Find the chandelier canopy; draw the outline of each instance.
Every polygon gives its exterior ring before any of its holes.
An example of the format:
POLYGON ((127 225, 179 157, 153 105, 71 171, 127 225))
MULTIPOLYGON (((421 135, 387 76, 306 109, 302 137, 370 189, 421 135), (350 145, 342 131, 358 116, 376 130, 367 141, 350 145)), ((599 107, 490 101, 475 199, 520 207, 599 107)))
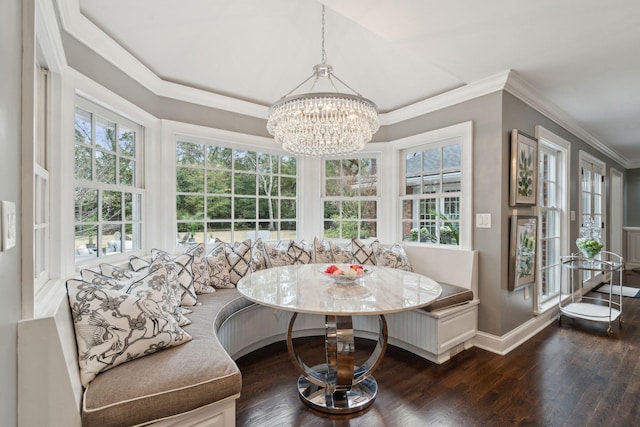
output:
POLYGON ((285 150, 296 155, 315 156, 332 156, 352 153, 361 150, 379 128, 377 105, 356 92, 333 73, 332 66, 326 63, 326 55, 324 45, 324 37, 325 5, 322 9, 322 63, 314 66, 312 75, 270 107, 266 129, 285 150), (313 77, 314 79, 311 91, 320 78, 326 78, 336 91, 332 92, 314 92, 298 95, 290 95, 313 77), (340 93, 334 83, 334 79, 350 90, 353 94, 340 93))

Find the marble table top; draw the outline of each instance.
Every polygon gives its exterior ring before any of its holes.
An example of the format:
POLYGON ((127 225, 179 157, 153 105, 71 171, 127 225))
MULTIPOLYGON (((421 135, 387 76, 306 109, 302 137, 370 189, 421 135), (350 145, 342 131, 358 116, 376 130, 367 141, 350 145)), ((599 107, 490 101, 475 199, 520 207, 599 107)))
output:
POLYGON ((428 305, 440 296, 442 290, 439 284, 426 276, 393 268, 365 265, 369 272, 365 277, 348 284, 338 283, 322 273, 329 264, 302 264, 280 267, 276 267, 251 273, 240 280, 237 285, 238 291, 250 300, 263 305, 284 310, 302 313, 333 315, 369 315, 386 314, 419 308, 428 305))

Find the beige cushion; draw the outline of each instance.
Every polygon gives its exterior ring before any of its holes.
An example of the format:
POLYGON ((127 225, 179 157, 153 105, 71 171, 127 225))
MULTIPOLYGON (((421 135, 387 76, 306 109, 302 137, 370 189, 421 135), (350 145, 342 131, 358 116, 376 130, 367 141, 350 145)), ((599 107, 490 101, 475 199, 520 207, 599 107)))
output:
POLYGON ((473 300, 473 292, 469 289, 458 286, 445 283, 439 283, 442 288, 442 292, 439 298, 438 298, 431 304, 421 309, 425 311, 429 312, 466 303, 473 300))
POLYGON ((84 394, 82 408, 82 426, 98 426, 103 427, 141 424, 183 413, 240 393, 241 389, 241 374, 235 363, 226 352, 214 334, 224 320, 234 312, 251 304, 234 289, 221 289, 214 293, 200 295, 203 305, 192 307, 192 324, 184 328, 192 337, 192 341, 185 345, 165 350, 121 365, 99 375, 90 383, 84 394))

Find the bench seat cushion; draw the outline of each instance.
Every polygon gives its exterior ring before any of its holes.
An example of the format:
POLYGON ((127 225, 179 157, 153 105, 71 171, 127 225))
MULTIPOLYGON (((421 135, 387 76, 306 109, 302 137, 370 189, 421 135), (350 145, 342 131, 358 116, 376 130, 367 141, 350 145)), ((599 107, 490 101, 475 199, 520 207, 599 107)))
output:
POLYGON ((421 309, 425 311, 429 312, 466 303, 473 300, 473 291, 469 289, 455 285, 439 282, 442 288, 442 292, 439 298, 438 298, 431 304, 421 309))
POLYGON ((216 338, 216 331, 225 318, 236 310, 251 303, 242 297, 236 289, 223 289, 211 294, 200 295, 201 306, 192 306, 193 312, 188 316, 192 323, 184 328, 193 338, 191 342, 130 361, 100 374, 88 385, 83 397, 82 420, 83 426, 119 426, 140 424, 190 411, 240 393, 241 389, 241 374, 237 366, 216 338))

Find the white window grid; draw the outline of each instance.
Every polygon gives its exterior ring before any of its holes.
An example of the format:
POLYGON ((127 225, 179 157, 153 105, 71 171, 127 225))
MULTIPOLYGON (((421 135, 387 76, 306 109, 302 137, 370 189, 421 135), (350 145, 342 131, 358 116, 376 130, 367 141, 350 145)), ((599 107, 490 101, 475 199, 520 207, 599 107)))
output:
POLYGON ((297 238, 297 160, 293 157, 261 150, 245 149, 241 147, 230 147, 222 144, 200 142, 183 138, 176 141, 176 171, 177 181, 182 173, 201 173, 202 185, 188 191, 181 191, 176 180, 176 205, 177 221, 176 225, 178 244, 186 244, 196 242, 210 243, 217 238, 226 242, 231 242, 249 239, 254 240, 259 237, 263 240, 292 239, 297 238), (208 155, 214 150, 222 151, 229 158, 226 164, 212 165, 208 155), (185 147, 201 152, 201 157, 195 161, 181 161, 180 156, 185 147), (202 208, 189 212, 181 211, 181 202, 197 200, 201 199, 202 208), (222 211, 214 209, 216 202, 229 199, 222 211), (218 178, 224 179, 226 185, 221 186, 215 182, 216 173, 218 178), (241 191, 243 184, 254 188, 252 192, 241 191), (261 215, 265 208, 269 216, 261 215), (244 165, 243 159, 249 163, 250 167, 244 165))
POLYGON ((143 211, 145 193, 143 175, 144 166, 143 155, 143 139, 144 127, 125 118, 114 112, 82 98, 78 97, 76 101, 75 121, 80 116, 89 117, 90 131, 86 133, 84 142, 74 141, 74 150, 82 150, 90 154, 91 159, 89 171, 80 171, 76 162, 75 195, 75 256, 76 264, 89 263, 97 259, 142 249, 144 216, 143 211), (97 134, 98 124, 105 124, 113 130, 115 143, 111 149, 101 145, 97 134), (91 203, 95 211, 93 220, 84 220, 79 204, 88 194, 93 199, 91 203), (113 171, 108 178, 99 173, 98 158, 112 157, 113 171), (125 139, 133 139, 133 152, 127 152, 129 148, 123 149, 120 142, 125 139), (112 204, 118 201, 117 215, 105 211, 108 205, 107 200, 112 204))
POLYGON ((376 238, 378 233, 378 226, 380 191, 379 178, 380 156, 376 154, 366 154, 354 155, 337 158, 325 158, 322 165, 322 189, 321 193, 323 228, 323 237, 341 240, 354 238, 363 239, 376 238), (354 168, 354 173, 348 174, 343 173, 352 164, 354 168), (329 173, 329 169, 334 169, 339 173, 333 174, 329 173))

